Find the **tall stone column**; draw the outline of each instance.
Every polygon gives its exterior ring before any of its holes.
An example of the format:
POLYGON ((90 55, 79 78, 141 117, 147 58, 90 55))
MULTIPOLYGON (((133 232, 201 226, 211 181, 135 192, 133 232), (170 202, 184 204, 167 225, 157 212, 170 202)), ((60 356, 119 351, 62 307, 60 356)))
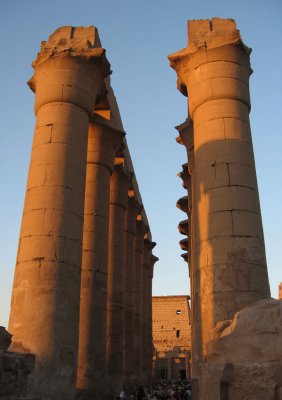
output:
POLYGON ((190 21, 188 27, 189 47, 169 56, 171 64, 178 74, 178 88, 189 97, 189 112, 194 124, 194 142, 193 223, 195 231, 194 240, 194 264, 198 274, 199 284, 198 302, 200 306, 200 337, 202 348, 198 359, 203 359, 206 353, 205 344, 213 338, 215 328, 233 317, 236 312, 256 301, 270 296, 266 264, 263 233, 249 118, 250 105, 249 88, 249 78, 251 71, 249 60, 250 50, 243 44, 234 21, 215 18, 211 20, 190 21))
POLYGON ((148 238, 145 238, 144 243, 143 253, 142 268, 142 330, 142 338, 143 360, 142 368, 143 380, 144 385, 148 386, 151 382, 151 378, 152 350, 152 336, 150 332, 150 320, 149 322, 150 314, 150 307, 152 303, 152 293, 150 292, 151 284, 151 251, 154 247, 155 243, 150 241, 148 238))
MULTIPOLYGON (((183 166, 183 171, 179 174, 183 181, 183 185, 187 190, 188 196, 188 200, 187 217, 188 215, 187 226, 184 221, 179 224, 179 232, 188 236, 188 259, 190 282, 191 308, 191 317, 192 321, 191 328, 191 344, 192 374, 192 379, 198 376, 198 370, 199 354, 201 354, 201 349, 202 343, 200 339, 200 320, 199 299, 200 283, 198 273, 199 270, 196 266, 194 260, 195 249, 193 248, 195 240, 195 237, 198 237, 194 224, 193 207, 195 191, 193 190, 194 178, 194 135, 193 122, 189 117, 185 122, 177 127, 178 128, 180 141, 177 141, 185 146, 187 153, 188 163, 183 166)), ((185 259, 185 255, 181 256, 185 259)))
POLYGON ((113 167, 115 154, 121 144, 124 134, 121 132, 95 122, 95 116, 89 127, 87 161, 83 237, 82 273, 81 286, 80 313, 78 370, 77 381, 78 394, 80 399, 92 397, 97 398, 102 398, 105 390, 106 332, 107 302, 108 258, 109 216, 110 184, 110 177, 113 167))
MULTIPOLYGON (((150 256, 149 261, 150 267, 148 277, 148 300, 149 298, 148 305, 148 334, 147 332, 148 338, 148 345, 150 346, 149 350, 148 359, 148 371, 149 383, 152 383, 153 379, 153 355, 154 351, 153 344, 152 320, 152 284, 154 271, 154 267, 155 263, 160 259, 151 253, 150 256)), ((151 245, 155 245, 154 241, 151 245)))
POLYGON ((95 27, 84 28, 62 27, 55 31, 46 42, 42 42, 41 50, 33 64, 35 73, 29 84, 36 94, 35 105, 36 122, 20 236, 12 299, 9 330, 13 335, 12 351, 29 352, 36 354, 36 365, 32 378, 31 394, 47 399, 70 399, 74 398, 77 363, 78 331, 84 199, 87 149, 87 139, 89 120, 95 105, 96 97, 103 84, 104 76, 110 73, 108 65, 95 27))
POLYGON ((135 251, 135 305, 134 310, 135 314, 134 323, 134 343, 135 377, 136 384, 140 384, 142 380, 143 353, 142 344, 142 263, 144 244, 145 225, 141 218, 140 214, 136 223, 135 251))
POLYGON ((125 288, 124 298, 124 374, 126 389, 129 390, 133 390, 134 372, 135 368, 134 351, 134 324, 135 292, 135 247, 136 225, 136 220, 137 216, 140 211, 140 206, 137 202, 134 196, 134 190, 129 190, 128 206, 126 212, 125 222, 124 255, 124 290, 125 288))
POLYGON ((109 244, 108 267, 108 289, 107 312, 107 344, 106 353, 108 386, 110 391, 110 396, 117 396, 122 388, 123 372, 123 357, 124 303, 124 240, 125 216, 128 200, 129 176, 123 165, 116 165, 110 180, 110 200, 109 223, 109 244))

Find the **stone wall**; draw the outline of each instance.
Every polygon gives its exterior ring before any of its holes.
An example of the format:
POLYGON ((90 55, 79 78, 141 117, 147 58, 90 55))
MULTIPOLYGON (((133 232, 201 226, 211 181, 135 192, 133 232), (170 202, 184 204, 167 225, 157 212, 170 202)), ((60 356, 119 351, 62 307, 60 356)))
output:
POLYGON ((154 361, 155 366, 154 371, 155 379, 163 378, 167 379, 180 377, 187 378, 191 376, 190 369, 191 331, 190 320, 189 296, 160 296, 153 297, 152 304, 153 342, 155 350, 154 361))
POLYGON ((189 319, 188 301, 189 297, 187 296, 158 296, 153 298, 152 304, 153 316, 153 340, 154 346, 157 351, 170 351, 177 347, 189 350, 191 341, 191 329, 189 319))

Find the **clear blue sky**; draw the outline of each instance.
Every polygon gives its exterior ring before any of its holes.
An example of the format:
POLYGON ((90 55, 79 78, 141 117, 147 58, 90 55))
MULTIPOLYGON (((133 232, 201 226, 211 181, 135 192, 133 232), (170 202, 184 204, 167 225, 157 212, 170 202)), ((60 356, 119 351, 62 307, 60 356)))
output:
POLYGON ((277 285, 282 280, 280 251, 282 247, 281 234, 282 219, 281 214, 281 162, 282 134, 281 130, 282 56, 282 0, 174 0, 67 0, 1 0, 0 27, 1 48, 0 99, 1 124, 0 147, 1 154, 0 161, 1 201, 0 216, 0 325, 7 325, 10 298, 33 131, 35 119, 33 113, 34 96, 25 83, 32 75, 31 63, 39 50, 41 41, 46 39, 60 25, 94 25, 98 27, 103 46, 112 65, 112 84, 117 97, 142 196, 150 223, 153 239, 158 243, 154 253, 161 259, 156 265, 153 289, 155 295, 184 294, 189 292, 187 265, 180 257, 181 251, 177 242, 182 239, 177 230, 178 222, 186 217, 175 206, 177 199, 186 194, 177 175, 186 156, 183 147, 176 144, 174 127, 185 120, 187 112, 186 98, 177 91, 175 72, 168 67, 167 55, 187 45, 187 20, 220 17, 234 18, 246 44, 253 49, 251 61, 254 72, 251 78, 251 96, 252 102, 251 121, 263 220, 270 280, 273 296, 277 297, 277 285))

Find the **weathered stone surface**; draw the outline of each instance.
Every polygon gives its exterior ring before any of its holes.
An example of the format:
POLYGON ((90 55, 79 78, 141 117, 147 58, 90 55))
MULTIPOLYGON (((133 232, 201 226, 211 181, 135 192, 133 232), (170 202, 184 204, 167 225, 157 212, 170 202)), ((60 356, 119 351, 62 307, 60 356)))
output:
POLYGON ((221 321, 213 330, 213 339, 206 344, 206 352, 207 356, 205 362, 200 365, 200 391, 199 400, 217 400, 266 399, 273 400, 280 399, 282 384, 282 300, 266 299, 249 306, 238 312, 232 320, 221 321))
POLYGON ((123 324, 124 320, 124 241, 125 215, 128 203, 128 193, 130 182, 130 176, 123 163, 119 163, 118 159, 110 179, 109 225, 109 241, 108 264, 108 283, 107 288, 108 292, 107 305, 107 328, 106 351, 106 361, 107 385, 110 397, 111 398, 122 390, 123 376, 123 342, 124 328, 123 324))
POLYGON ((151 263, 151 252, 154 247, 156 243, 152 242, 145 237, 144 242, 143 254, 142 267, 142 289, 141 293, 142 297, 142 346, 143 350, 142 369, 143 376, 142 377, 142 383, 147 386, 152 385, 152 359, 153 355, 152 348, 153 350, 152 337, 152 326, 151 317, 152 303, 151 280, 152 282, 151 271, 152 266, 151 263))
MULTIPOLYGON (((252 71, 250 67, 249 50, 243 43, 233 20, 213 18, 212 20, 188 21, 188 47, 168 57, 172 67, 176 70, 178 78, 178 87, 182 93, 189 96, 188 114, 193 123, 182 129, 180 135, 189 156, 193 141, 192 202, 192 268, 191 275, 192 317, 196 333, 194 350, 197 355, 191 357, 203 362, 207 355, 206 344, 211 341, 213 329, 224 321, 233 319, 235 313, 247 306, 259 300, 270 297, 261 218, 249 119, 250 104, 249 85, 249 77, 252 71), (187 132, 190 125, 190 137, 187 132)), ((176 204, 186 213, 184 198, 176 204)))
POLYGON ((2 326, 0 326, 0 351, 6 351, 9 347, 11 343, 11 341, 12 335, 2 326))
POLYGON ((35 364, 35 356, 31 354, 24 354, 12 352, 4 352, 6 351, 0 353, 0 399, 3 400, 18 400, 16 399, 25 400, 23 399, 31 400, 31 398, 26 396, 28 392, 28 386, 29 374, 33 371, 35 364))
POLYGON ((36 367, 32 374, 31 394, 54 398, 73 398, 75 391, 77 360, 82 244, 84 200, 87 150, 88 126, 98 96, 104 85, 104 77, 110 73, 109 68, 99 42, 96 28, 83 28, 63 27, 56 31, 47 42, 43 43, 41 51, 33 65, 35 72, 30 84, 36 95, 35 100, 36 123, 30 165, 14 283, 9 328, 13 336, 11 350, 36 353, 36 367))
POLYGON ((134 370, 135 374, 135 385, 142 381, 143 376, 142 371, 143 354, 142 343, 142 266, 144 246, 144 236, 146 232, 146 228, 141 216, 138 214, 136 224, 135 249, 134 273, 135 277, 135 287, 134 310, 134 352, 135 366, 134 370))
POLYGON ((155 380, 161 379, 161 369, 167 369, 168 379, 179 379, 181 369, 183 373, 185 371, 187 379, 191 377, 190 365, 189 363, 191 347, 191 330, 190 319, 189 296, 153 296, 153 341, 156 352, 155 359, 155 380))
POLYGON ((210 363, 200 365, 200 383, 198 397, 199 400, 274 400, 280 400, 282 383, 282 362, 276 362, 254 363, 251 362, 223 363, 210 363))
POLYGON ((136 226, 136 219, 141 210, 141 206, 136 200, 134 191, 129 190, 128 195, 128 206, 126 211, 125 220, 124 254, 124 327, 127 327, 124 330, 123 344, 124 348, 124 368, 125 382, 124 382, 127 392, 132 392, 134 388, 135 374, 134 343, 135 296, 135 248, 136 226))
POLYGON ((279 362, 282 358, 282 300, 268 299, 258 302, 245 308, 237 313, 232 321, 228 321, 223 329, 218 330, 218 326, 215 327, 212 340, 206 344, 207 360, 219 362, 255 362, 259 363, 274 362, 279 362))
POLYGON ((88 134, 87 161, 83 234, 82 270, 81 285, 80 308, 79 349, 77 384, 77 388, 80 400, 92 396, 99 398, 103 396, 105 385, 106 347, 107 300, 109 215, 110 187, 110 175, 113 169, 115 153, 122 143, 124 133, 107 126, 107 120, 100 117, 99 126, 93 119, 90 124, 88 134))

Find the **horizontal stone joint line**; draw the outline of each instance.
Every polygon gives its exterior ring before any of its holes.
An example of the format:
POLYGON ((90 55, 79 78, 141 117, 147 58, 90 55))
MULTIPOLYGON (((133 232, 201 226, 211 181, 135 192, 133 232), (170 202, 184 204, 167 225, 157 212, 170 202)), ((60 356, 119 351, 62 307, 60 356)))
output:
MULTIPOLYGON (((51 184, 45 185, 47 184, 41 184, 43 185, 38 185, 29 187, 27 190, 27 192, 31 191, 32 189, 39 188, 45 188, 63 188, 67 189, 77 194, 84 196, 84 192, 82 192, 67 185, 57 185, 51 184)), ((45 176, 45 181, 46 179, 46 174, 45 176)))
MULTIPOLYGON (((62 211, 62 209, 56 208, 36 208, 29 210, 23 213, 25 214, 22 215, 25 215, 33 211, 37 211, 44 210, 45 212, 48 211, 62 211)), ((63 210, 65 214, 69 214, 77 217, 78 218, 82 221, 84 220, 84 217, 79 214, 78 214, 74 212, 63 209, 63 210)))
MULTIPOLYGON (((200 123, 195 124, 194 129, 203 124, 207 124, 205 123, 207 122, 217 120, 223 120, 227 119, 239 121, 244 123, 248 125, 249 125, 249 121, 246 121, 240 118, 235 117, 231 116, 233 117, 222 116, 222 117, 209 118, 202 123, 202 124, 200 123)), ((237 139, 231 138, 228 140, 239 140, 237 139)), ((219 101, 217 100, 211 100, 214 101, 219 101)))
MULTIPOLYGON (((238 235, 230 234, 227 234, 223 235, 216 235, 206 238, 208 239, 196 240, 196 244, 199 245, 206 242, 209 242, 215 239, 226 238, 250 238, 257 239, 258 237, 259 236, 245 235, 238 235)), ((210 247, 213 247, 212 243, 211 245, 210 243, 210 247)))
POLYGON ((245 64, 240 64, 239 62, 223 59, 219 59, 215 60, 206 60, 208 61, 204 63, 193 69, 193 71, 195 71, 202 67, 203 65, 212 64, 214 63, 223 62, 237 65, 243 68, 248 72, 249 70, 250 69, 246 68, 245 64))
MULTIPOLYGON (((195 108, 193 112, 194 115, 196 111, 199 107, 200 107, 212 101, 223 100, 231 101, 229 100, 237 101, 243 104, 247 107, 248 110, 250 110, 250 104, 243 100, 236 97, 220 97, 220 99, 214 98, 208 99, 204 101, 196 107, 195 108)), ((189 95, 188 93, 188 97, 189 99, 189 95)))
MULTIPOLYGON (((223 267, 230 266, 234 266, 234 263, 230 262, 222 262, 220 263, 216 262, 218 263, 209 264, 202 266, 201 269, 216 267, 223 267)), ((264 264, 250 262, 244 261, 240 263, 243 264, 247 264, 248 266, 255 267, 262 267, 266 269, 268 267, 264 264)), ((237 267, 236 268, 237 270, 237 267)))
POLYGON ((202 192, 205 193, 210 191, 213 190, 221 188, 232 187, 238 187, 247 188, 256 192, 258 191, 256 190, 258 189, 254 188, 244 185, 237 185, 231 184, 233 185, 229 185, 225 186, 227 185, 218 186, 208 189, 203 190, 202 192))
MULTIPOLYGON (((34 235, 25 235, 20 237, 20 239, 34 237, 40 238, 47 237, 45 238, 51 237, 54 235, 46 234, 41 234, 37 235, 33 234, 34 235)), ((69 241, 76 242, 74 243, 82 244, 82 243, 80 239, 76 239, 71 237, 60 235, 56 235, 56 238, 65 239, 67 239, 69 241)))
MULTIPOLYGON (((56 260, 44 259, 44 262, 59 264, 59 265, 61 264, 62 266, 66 265, 72 267, 78 271, 81 271, 80 264, 79 266, 76 264, 72 264, 72 263, 59 260, 56 260)), ((22 265, 29 264, 35 261, 33 260, 28 260, 26 261, 21 261, 16 263, 16 265, 22 265)), ((42 261, 41 259, 40 263, 40 267, 43 267, 41 263, 42 261)))
POLYGON ((221 213, 225 212, 229 212, 229 210, 232 214, 233 211, 240 212, 246 212, 256 215, 260 216, 260 213, 253 211, 245 209, 237 209, 232 208, 228 209, 223 209, 216 211, 210 211, 209 210, 208 215, 221 213))
POLYGON ((103 167, 109 171, 111 174, 112 172, 112 168, 104 163, 97 161, 98 162, 87 161, 87 165, 98 165, 103 167))
POLYGON ((127 207, 115 202, 111 202, 110 200, 109 205, 112 206, 117 207, 121 208, 121 209, 126 211, 127 207))

